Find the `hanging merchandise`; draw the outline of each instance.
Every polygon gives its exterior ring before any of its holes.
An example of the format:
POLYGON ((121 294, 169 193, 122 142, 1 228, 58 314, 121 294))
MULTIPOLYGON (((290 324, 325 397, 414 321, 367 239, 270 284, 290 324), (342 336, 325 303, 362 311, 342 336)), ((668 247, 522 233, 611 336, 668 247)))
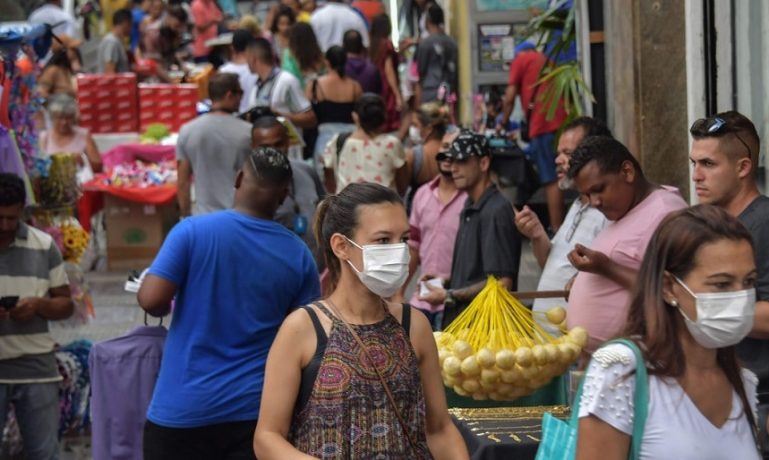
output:
POLYGON ((531 311, 514 298, 494 277, 489 277, 486 285, 467 308, 442 332, 433 333, 438 346, 443 382, 461 396, 470 396, 478 400, 511 400, 531 394, 568 370, 569 366, 577 360, 587 341, 587 333, 584 328, 576 327, 566 332, 565 323, 566 311, 559 306, 545 313, 547 321, 558 326, 566 334, 557 338, 551 335, 538 324, 531 311))
POLYGON ((63 257, 75 306, 75 314, 68 322, 77 325, 84 323, 95 314, 82 271, 77 266, 88 244, 89 237, 75 217, 76 204, 81 194, 77 176, 81 156, 64 153, 44 156, 39 147, 36 119, 43 107, 44 100, 36 94, 36 81, 41 67, 37 63, 38 58, 47 54, 52 38, 51 28, 47 25, 34 26, 26 23, 0 24, 0 139, 0 171, 17 173, 24 180, 27 191, 27 204, 31 224, 51 235, 63 257))
POLYGON ((89 402, 90 390, 89 365, 88 357, 92 346, 91 342, 86 340, 78 340, 59 349, 55 355, 62 380, 60 384, 60 410, 59 435, 75 434, 82 435, 90 429, 90 406, 89 402))

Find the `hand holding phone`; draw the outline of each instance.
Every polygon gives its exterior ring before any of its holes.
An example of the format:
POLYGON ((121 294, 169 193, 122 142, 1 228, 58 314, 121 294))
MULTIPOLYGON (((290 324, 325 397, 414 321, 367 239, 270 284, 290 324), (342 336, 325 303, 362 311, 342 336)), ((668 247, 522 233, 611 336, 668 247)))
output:
POLYGON ((4 296, 0 298, 0 307, 6 310, 10 310, 16 307, 19 300, 19 296, 4 296))

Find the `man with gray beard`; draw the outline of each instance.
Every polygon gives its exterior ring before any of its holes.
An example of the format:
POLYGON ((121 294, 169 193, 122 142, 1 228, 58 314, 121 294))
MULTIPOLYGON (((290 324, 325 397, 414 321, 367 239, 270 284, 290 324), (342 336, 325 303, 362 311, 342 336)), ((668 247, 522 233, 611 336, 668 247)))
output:
MULTIPOLYGON (((516 212, 515 223, 520 233, 531 241, 534 254, 542 272, 537 291, 563 290, 577 273, 577 269, 569 262, 567 256, 577 243, 588 247, 597 234, 601 232, 608 221, 601 212, 590 206, 586 197, 581 196, 574 201, 567 214, 561 227, 551 240, 536 214, 527 206, 516 212)), ((582 140, 590 136, 613 136, 602 120, 588 117, 579 117, 564 127, 557 146, 556 171, 559 187, 563 190, 573 188, 572 182, 567 176, 570 156, 582 140)), ((556 306, 566 306, 566 298, 536 298, 533 307, 534 311, 543 313, 556 306)), ((542 314, 534 316, 549 333, 557 333, 556 328, 545 320, 542 314)))

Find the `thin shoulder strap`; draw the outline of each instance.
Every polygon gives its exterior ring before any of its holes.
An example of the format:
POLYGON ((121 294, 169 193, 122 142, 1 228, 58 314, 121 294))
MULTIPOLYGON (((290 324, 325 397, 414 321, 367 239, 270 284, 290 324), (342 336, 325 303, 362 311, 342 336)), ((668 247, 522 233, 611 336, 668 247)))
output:
POLYGON ((341 158, 341 154, 347 139, 351 136, 352 132, 345 132, 338 134, 336 141, 336 151, 337 155, 336 160, 338 166, 341 158))
POLYGON ((407 337, 411 336, 410 335, 411 310, 411 304, 405 303, 401 305, 403 306, 401 324, 405 331, 407 337))
POLYGON ((313 101, 311 102, 317 103, 317 79, 313 79, 312 82, 312 90, 311 90, 313 101))
POLYGON ((320 322, 319 318, 313 308, 309 306, 303 306, 302 309, 306 311, 310 318, 313 324, 316 334, 318 341, 318 348, 321 348, 322 344, 324 349, 327 338, 326 333, 320 322))
MULTIPOLYGON (((325 315, 333 322, 336 318, 321 302, 313 302, 312 306, 313 305, 315 306, 325 315)), ((313 314, 315 313, 313 310, 313 314)))

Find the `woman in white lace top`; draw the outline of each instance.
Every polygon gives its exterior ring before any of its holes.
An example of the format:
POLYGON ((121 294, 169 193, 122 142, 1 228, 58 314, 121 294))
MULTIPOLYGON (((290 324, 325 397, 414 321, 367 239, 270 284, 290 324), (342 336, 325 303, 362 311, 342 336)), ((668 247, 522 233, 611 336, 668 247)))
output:
MULTIPOLYGON (((625 335, 639 343, 648 371, 648 410, 640 451, 641 459, 713 460, 718 459, 759 460, 755 437, 757 377, 749 371, 739 368, 734 346, 750 332, 754 316, 756 267, 750 235, 738 220, 719 208, 702 205, 672 213, 661 223, 649 244, 632 298, 625 335)), ((580 404, 577 459, 627 459, 634 426, 635 354, 623 344, 612 344, 597 350, 587 370, 580 404)))

